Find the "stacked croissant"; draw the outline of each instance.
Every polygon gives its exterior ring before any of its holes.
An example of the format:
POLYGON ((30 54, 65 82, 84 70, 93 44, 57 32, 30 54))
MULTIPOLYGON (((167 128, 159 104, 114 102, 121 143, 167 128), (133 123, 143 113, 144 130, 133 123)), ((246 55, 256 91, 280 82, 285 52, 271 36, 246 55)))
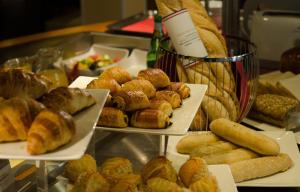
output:
POLYGON ((149 161, 142 169, 139 174, 134 173, 132 165, 128 159, 121 157, 116 157, 110 158, 104 161, 98 169, 95 161, 91 156, 86 154, 80 159, 67 162, 65 167, 64 174, 75 186, 70 190, 73 192, 77 191, 88 192, 98 191, 107 192, 135 192, 139 191, 144 192, 158 192, 162 191, 183 192, 183 188, 189 188, 191 192, 218 192, 218 187, 217 182, 214 176, 210 173, 204 160, 200 158, 194 158, 187 161, 182 165, 177 176, 177 173, 171 162, 166 157, 162 156, 157 157, 149 161))
POLYGON ((29 154, 34 155, 41 154, 52 151, 65 144, 70 142, 75 133, 75 124, 72 115, 81 110, 94 104, 95 102, 94 98, 88 93, 79 89, 72 89, 64 87, 60 87, 49 91, 52 83, 44 77, 22 69, 6 69, 0 71, 0 97, 4 97, 0 101, 0 142, 4 142, 27 141, 27 150, 29 154))
POLYGON ((159 129, 166 128, 171 124, 170 118, 174 109, 179 108, 182 104, 182 100, 190 96, 190 88, 182 82, 171 82, 166 74, 161 69, 149 69, 143 70, 138 73, 137 79, 132 79, 129 73, 121 67, 117 66, 108 69, 101 74, 98 78, 90 82, 87 86, 88 89, 110 89, 110 95, 106 102, 99 119, 98 126, 121 128, 127 127, 130 123, 131 127, 159 129))
MULTIPOLYGON (((208 85, 208 89, 202 103, 202 107, 199 109, 195 119, 202 119, 201 122, 194 126, 194 129, 201 130, 205 128, 206 116, 210 122, 218 118, 224 118, 236 121, 238 120, 239 110, 239 105, 235 90, 235 83, 233 74, 229 63, 211 62, 212 63, 199 62, 194 66, 187 68, 183 68, 181 61, 177 60, 176 67, 179 79, 183 82, 206 84, 208 85)), ((187 9, 195 26, 201 40, 206 48, 209 57, 228 57, 226 43, 213 20, 208 15, 206 11, 199 1, 195 0, 155 0, 160 14, 164 17, 182 9, 187 9)))

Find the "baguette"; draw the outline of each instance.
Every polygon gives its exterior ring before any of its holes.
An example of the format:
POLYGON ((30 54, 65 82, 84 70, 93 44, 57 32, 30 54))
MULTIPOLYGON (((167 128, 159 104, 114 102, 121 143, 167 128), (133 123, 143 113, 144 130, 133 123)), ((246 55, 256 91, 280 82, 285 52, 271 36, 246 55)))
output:
POLYGON ((214 142, 218 141, 219 139, 216 135, 210 132, 208 132, 206 133, 196 134, 188 135, 184 137, 178 142, 176 146, 177 152, 186 154, 191 153, 193 149, 199 146, 207 145, 214 142))
POLYGON ((202 158, 205 160, 208 165, 219 164, 229 164, 240 161, 248 159, 257 158, 258 156, 258 154, 257 154, 252 151, 242 148, 239 148, 228 152, 214 155, 203 156, 202 158))
POLYGON ((219 141, 212 143, 206 146, 200 146, 196 148, 191 152, 190 156, 193 157, 200 157, 210 155, 220 154, 223 153, 228 152, 230 151, 238 148, 237 146, 229 142, 225 141, 219 141))
POLYGON ((203 98, 203 100, 201 106, 203 110, 207 115, 210 122, 216 119, 223 118, 229 119, 230 117, 228 110, 225 107, 222 103, 212 97, 205 95, 203 98))
POLYGON ((279 172, 283 172, 287 170, 291 167, 293 166, 293 162, 290 157, 286 154, 280 154, 277 156, 271 156, 263 157, 247 160, 242 161, 230 164, 230 166, 231 172, 235 181, 235 182, 239 182, 248 180, 267 176, 272 175, 279 172))
POLYGON ((266 136, 262 134, 257 131, 253 130, 242 125, 231 121, 226 119, 221 118, 211 122, 210 127, 211 131, 217 135, 233 143, 244 147, 252 150, 260 154, 265 155, 275 155, 279 154, 280 150, 279 144, 273 139, 266 136))

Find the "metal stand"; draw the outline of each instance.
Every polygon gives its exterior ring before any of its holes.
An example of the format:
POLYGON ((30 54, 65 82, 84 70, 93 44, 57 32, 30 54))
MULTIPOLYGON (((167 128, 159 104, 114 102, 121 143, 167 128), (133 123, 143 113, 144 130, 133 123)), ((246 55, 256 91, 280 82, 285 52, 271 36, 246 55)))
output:
POLYGON ((48 192, 48 172, 46 164, 46 161, 42 160, 38 161, 36 161, 36 165, 37 169, 36 176, 37 192, 48 192))
POLYGON ((164 140, 164 150, 163 153, 165 157, 167 154, 168 141, 169 137, 168 135, 163 136, 165 137, 164 140))

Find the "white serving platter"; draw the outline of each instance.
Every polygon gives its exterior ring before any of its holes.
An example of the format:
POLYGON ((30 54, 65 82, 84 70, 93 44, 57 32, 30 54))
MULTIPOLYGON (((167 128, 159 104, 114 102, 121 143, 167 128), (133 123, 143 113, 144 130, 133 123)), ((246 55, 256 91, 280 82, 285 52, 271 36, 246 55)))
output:
POLYGON ((18 142, 0 143, 0 159, 13 159, 36 160, 48 160, 61 161, 66 160, 79 159, 83 155, 87 148, 95 129, 95 126, 97 122, 107 97, 109 93, 109 90, 101 89, 95 90, 88 90, 93 96, 96 100, 96 104, 80 112, 74 116, 74 119, 76 127, 76 132, 74 136, 70 142, 63 146, 51 152, 46 153, 41 155, 30 155, 27 151, 27 145, 26 141, 22 142, 18 142))
MULTIPOLYGON (((241 121, 244 123, 254 127, 260 130, 267 131, 274 131, 285 132, 285 129, 280 127, 277 127, 277 126, 262 122, 247 118, 245 118, 241 121)), ((296 132, 294 133, 297 143, 300 144, 300 132, 296 132)))
MULTIPOLYGON (((281 173, 278 173, 274 175, 262 178, 236 183, 237 187, 300 187, 300 179, 299 175, 300 171, 300 155, 295 138, 294 133, 292 132, 268 131, 263 131, 262 133, 272 138, 276 139, 280 146, 281 153, 285 153, 289 155, 293 161, 294 164, 293 167, 286 171, 281 173)), ((183 159, 183 161, 187 160, 190 156, 177 153, 176 148, 177 142, 184 136, 170 136, 168 146, 167 157, 172 161, 179 159, 183 159)), ((197 132, 201 134, 205 132, 197 132)))
MULTIPOLYGON (((207 88, 207 85, 197 84, 187 84, 190 88, 191 92, 190 97, 183 100, 183 103, 181 107, 174 110, 171 120, 173 124, 165 129, 148 129, 131 127, 121 128, 99 127, 95 127, 98 129, 112 131, 124 132, 133 133, 141 133, 161 135, 182 135, 186 134, 193 119, 200 105, 207 88)), ((95 78, 80 76, 69 86, 72 87, 85 88, 88 83, 95 78)))

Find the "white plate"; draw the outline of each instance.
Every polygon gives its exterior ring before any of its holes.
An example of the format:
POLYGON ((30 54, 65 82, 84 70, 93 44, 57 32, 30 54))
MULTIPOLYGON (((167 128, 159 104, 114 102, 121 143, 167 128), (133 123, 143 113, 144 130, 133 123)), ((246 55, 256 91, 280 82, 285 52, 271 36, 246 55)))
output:
MULTIPOLYGON (((267 131, 276 131, 283 132, 286 130, 284 129, 283 128, 268 124, 269 123, 260 122, 252 119, 246 118, 245 118, 241 121, 244 123, 254 127, 260 130, 267 131)), ((297 143, 300 144, 300 132, 295 132, 297 133, 294 133, 297 143)))
POLYGON ((89 143, 92 136, 98 119, 105 102, 107 96, 109 92, 108 90, 100 89, 97 90, 87 90, 92 94, 96 100, 96 104, 80 112, 74 116, 75 123, 76 127, 76 132, 70 143, 67 144, 51 152, 45 154, 39 155, 30 155, 27 151, 27 143, 25 142, 0 143, 0 159, 13 159, 36 160, 56 160, 61 161, 65 160, 78 159, 83 155, 89 143))
MULTIPOLYGON (((207 88, 207 85, 197 84, 186 84, 190 87, 191 93, 189 98, 184 99, 181 107, 174 110, 171 120, 174 123, 166 129, 147 129, 131 127, 121 128, 98 127, 95 128, 105 130, 122 132, 143 133, 151 134, 168 135, 182 135, 186 134, 193 119, 200 105, 207 88)), ((93 78, 80 76, 69 86, 72 87, 84 88, 93 78)))
MULTIPOLYGON (((262 133, 277 140, 280 146, 281 152, 289 155, 294 162, 294 166, 287 171, 270 176, 258 179, 255 179, 235 184, 238 186, 251 187, 300 187, 300 179, 299 175, 300 171, 300 156, 296 141, 293 132, 268 131, 263 131, 262 133)), ((190 156, 177 153, 176 148, 177 142, 184 136, 171 136, 169 138, 168 151, 167 156, 172 162, 174 158, 188 159, 190 156)))

